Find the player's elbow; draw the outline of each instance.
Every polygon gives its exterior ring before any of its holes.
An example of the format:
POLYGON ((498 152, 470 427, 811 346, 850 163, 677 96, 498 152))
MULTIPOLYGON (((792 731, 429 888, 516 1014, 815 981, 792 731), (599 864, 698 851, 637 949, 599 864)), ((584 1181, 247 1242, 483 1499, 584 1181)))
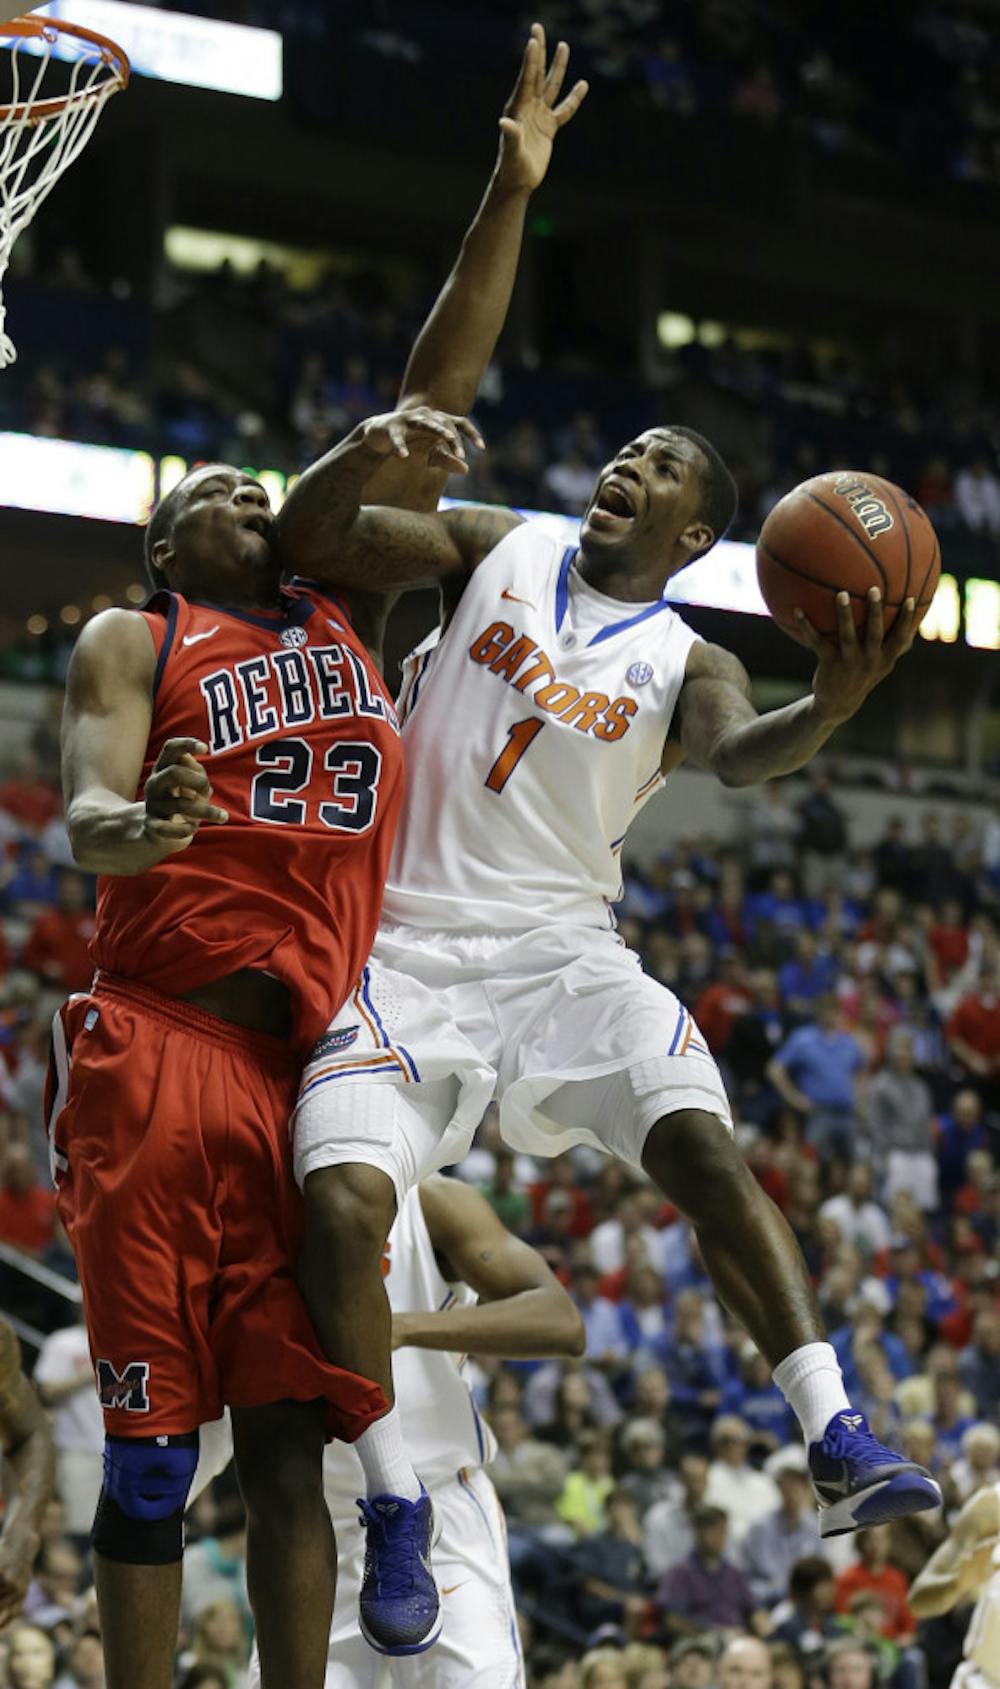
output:
POLYGON ((745 760, 740 757, 738 746, 728 737, 721 741, 714 747, 709 760, 709 768, 723 786, 732 789, 740 788, 760 783, 761 775, 745 760))
POLYGON ((580 1358, 586 1353, 586 1333, 583 1321, 576 1307, 566 1298, 567 1306, 562 1309, 561 1333, 562 1346, 559 1352, 567 1357, 580 1358))
POLYGON ((71 804, 65 815, 65 826, 74 862, 83 872, 100 872, 101 865, 98 861, 93 839, 93 832, 89 816, 81 811, 77 805, 71 804))
POLYGON ((948 1611, 955 1597, 953 1591, 947 1588, 943 1590, 931 1587, 923 1588, 912 1586, 907 1598, 911 1611, 918 1620, 924 1620, 941 1616, 948 1611))

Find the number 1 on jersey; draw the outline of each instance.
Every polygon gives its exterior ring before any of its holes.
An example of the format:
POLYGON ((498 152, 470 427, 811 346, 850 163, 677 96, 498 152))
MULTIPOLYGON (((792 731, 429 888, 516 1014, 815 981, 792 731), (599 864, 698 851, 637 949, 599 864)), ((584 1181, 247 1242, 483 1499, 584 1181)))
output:
POLYGON ((532 717, 515 723, 509 730, 507 744, 493 765, 485 781, 485 787, 496 793, 501 793, 517 765, 530 745, 544 726, 544 722, 532 717))

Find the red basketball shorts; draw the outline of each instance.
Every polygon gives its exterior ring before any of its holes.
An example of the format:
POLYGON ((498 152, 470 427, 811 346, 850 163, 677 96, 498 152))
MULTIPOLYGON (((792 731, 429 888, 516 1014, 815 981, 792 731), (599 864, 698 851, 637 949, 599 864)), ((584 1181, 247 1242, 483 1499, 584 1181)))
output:
POLYGON ((54 1020, 48 1103, 50 1141, 59 1212, 74 1248, 107 1431, 117 1435, 183 1434, 219 1416, 224 1405, 252 1408, 285 1399, 327 1399, 329 1433, 353 1440, 386 1406, 378 1385, 329 1364, 323 1355, 296 1285, 295 1266, 301 1235, 301 1200, 291 1170, 288 1128, 301 1066, 281 1041, 243 1030, 128 981, 102 975, 93 993, 71 997, 54 1020))

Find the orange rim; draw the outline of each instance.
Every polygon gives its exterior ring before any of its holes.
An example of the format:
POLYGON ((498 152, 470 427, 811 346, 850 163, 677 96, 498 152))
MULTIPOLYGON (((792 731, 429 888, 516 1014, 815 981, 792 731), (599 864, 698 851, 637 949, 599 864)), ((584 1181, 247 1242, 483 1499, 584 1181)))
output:
MULTIPOLYGON (((113 72, 111 92, 118 92, 125 88, 129 80, 130 64, 126 53, 112 40, 82 26, 61 19, 24 17, 0 26, 0 43, 9 38, 53 40, 60 35, 69 36, 99 49, 102 62, 113 72)), ((108 84, 103 82, 98 90, 93 88, 73 94, 14 105, 0 106, 0 123, 12 119, 33 125, 60 114, 69 104, 87 104, 108 92, 108 84)))

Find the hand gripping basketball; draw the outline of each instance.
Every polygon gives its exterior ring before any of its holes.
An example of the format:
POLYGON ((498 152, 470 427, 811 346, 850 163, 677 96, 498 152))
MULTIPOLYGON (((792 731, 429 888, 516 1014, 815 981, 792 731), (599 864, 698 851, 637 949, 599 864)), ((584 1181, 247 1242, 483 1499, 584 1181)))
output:
POLYGON ((227 812, 211 803, 212 789, 208 776, 196 758, 207 754, 208 748, 203 742, 190 738, 176 738, 165 741, 144 790, 145 814, 143 828, 145 836, 162 847, 166 854, 188 847, 202 823, 223 824, 229 820, 227 812))
POLYGON ((813 691, 817 706, 825 719, 840 723, 854 715, 873 688, 890 673, 898 660, 911 646, 917 630, 914 598, 907 597, 888 635, 884 632, 882 596, 878 588, 872 586, 867 593, 867 617, 861 637, 856 626, 849 593, 845 590, 836 595, 835 606, 837 629, 835 639, 821 635, 800 608, 794 612, 799 637, 818 657, 813 681, 813 691))

